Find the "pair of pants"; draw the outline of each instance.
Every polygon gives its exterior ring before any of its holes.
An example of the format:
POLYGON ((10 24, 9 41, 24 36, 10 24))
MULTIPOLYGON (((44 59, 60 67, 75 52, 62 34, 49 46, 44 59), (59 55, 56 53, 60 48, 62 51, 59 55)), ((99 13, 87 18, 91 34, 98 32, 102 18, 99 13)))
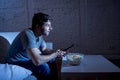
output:
POLYGON ((18 65, 27 69, 31 70, 35 76, 36 76, 38 80, 58 80, 58 74, 56 65, 55 60, 56 59, 52 60, 47 63, 45 63, 39 66, 35 66, 30 59, 30 61, 19 62, 21 61, 17 62, 15 62, 12 64, 18 65))

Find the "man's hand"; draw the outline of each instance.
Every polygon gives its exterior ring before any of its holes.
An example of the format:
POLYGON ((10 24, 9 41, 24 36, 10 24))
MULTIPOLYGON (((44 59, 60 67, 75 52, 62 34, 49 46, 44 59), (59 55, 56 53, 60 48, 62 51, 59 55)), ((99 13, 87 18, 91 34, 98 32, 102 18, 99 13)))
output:
POLYGON ((62 57, 66 55, 67 53, 67 51, 57 50, 58 57, 62 57))

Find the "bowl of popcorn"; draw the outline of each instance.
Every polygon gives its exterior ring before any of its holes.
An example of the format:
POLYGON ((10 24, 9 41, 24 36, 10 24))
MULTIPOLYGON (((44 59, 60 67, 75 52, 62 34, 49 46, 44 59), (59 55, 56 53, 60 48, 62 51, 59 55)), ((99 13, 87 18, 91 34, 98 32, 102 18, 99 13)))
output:
POLYGON ((84 55, 80 53, 68 53, 66 56, 67 60, 70 65, 79 65, 83 59, 84 55))

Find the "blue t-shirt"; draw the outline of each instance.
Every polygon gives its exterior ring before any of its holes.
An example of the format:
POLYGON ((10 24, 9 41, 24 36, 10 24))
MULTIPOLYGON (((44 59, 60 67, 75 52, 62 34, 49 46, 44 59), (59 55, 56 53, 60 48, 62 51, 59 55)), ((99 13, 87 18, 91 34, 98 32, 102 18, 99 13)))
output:
POLYGON ((42 36, 36 37, 31 29, 26 29, 20 33, 19 34, 14 40, 9 49, 8 54, 6 58, 7 62, 10 63, 16 62, 19 61, 26 61, 30 60, 30 58, 26 50, 28 49, 26 48, 40 48, 38 49, 42 50, 42 48, 46 47, 46 44, 42 36))

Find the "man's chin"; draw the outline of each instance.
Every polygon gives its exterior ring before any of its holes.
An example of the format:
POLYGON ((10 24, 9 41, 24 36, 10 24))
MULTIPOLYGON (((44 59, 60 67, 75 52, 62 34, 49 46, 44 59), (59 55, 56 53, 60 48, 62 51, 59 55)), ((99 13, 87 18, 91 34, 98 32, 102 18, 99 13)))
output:
POLYGON ((44 34, 45 36, 49 36, 49 32, 48 34, 44 34))

